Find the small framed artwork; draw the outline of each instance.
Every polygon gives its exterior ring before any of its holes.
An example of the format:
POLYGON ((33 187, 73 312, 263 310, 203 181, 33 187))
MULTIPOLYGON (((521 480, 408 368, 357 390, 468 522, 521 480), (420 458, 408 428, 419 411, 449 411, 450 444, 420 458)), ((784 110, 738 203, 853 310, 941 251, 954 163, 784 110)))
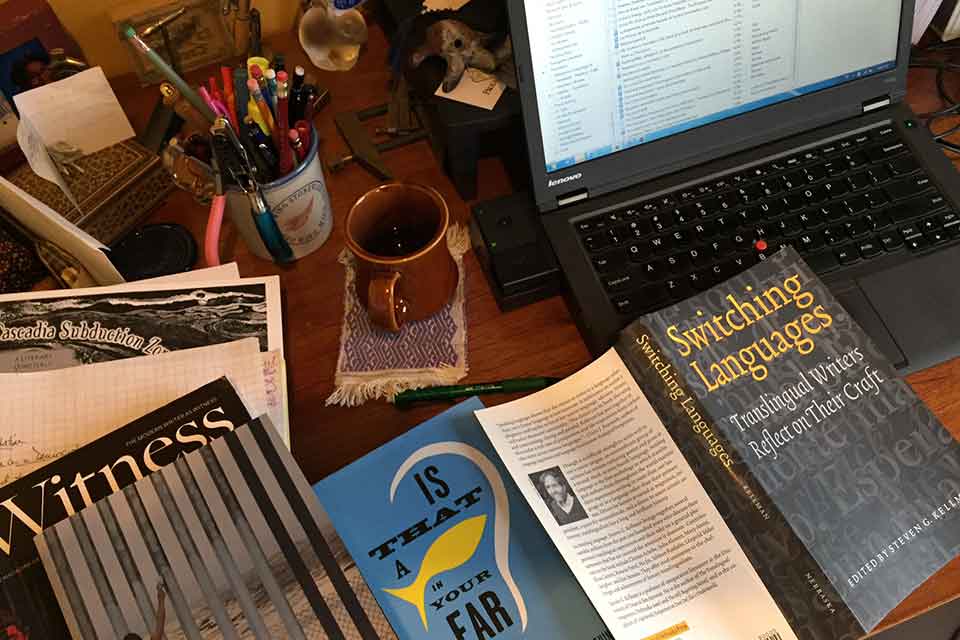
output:
MULTIPOLYGON (((181 2, 145 2, 141 1, 120 5, 110 10, 111 19, 119 34, 120 25, 130 24, 138 32, 183 7, 187 11, 168 25, 167 30, 176 66, 182 73, 221 61, 233 55, 233 43, 224 21, 220 0, 185 0, 181 2)), ((144 86, 162 82, 164 78, 130 43, 125 40, 139 78, 144 86)), ((146 42, 167 61, 171 63, 171 52, 166 47, 162 34, 158 31, 145 38, 146 42)))

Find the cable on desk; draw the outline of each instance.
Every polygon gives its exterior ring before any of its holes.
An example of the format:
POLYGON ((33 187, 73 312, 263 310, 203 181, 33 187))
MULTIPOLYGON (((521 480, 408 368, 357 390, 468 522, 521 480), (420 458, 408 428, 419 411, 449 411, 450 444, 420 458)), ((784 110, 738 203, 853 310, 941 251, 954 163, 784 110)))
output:
POLYGON ((951 95, 946 86, 946 78, 948 73, 960 73, 960 64, 949 60, 925 57, 919 57, 929 53, 941 53, 960 49, 960 44, 952 43, 939 43, 923 49, 914 48, 911 55, 910 68, 923 68, 936 70, 935 82, 939 99, 945 106, 938 110, 921 114, 917 114, 917 118, 922 121, 937 143, 946 150, 952 153, 960 155, 960 146, 950 142, 946 138, 960 132, 960 124, 951 127, 939 133, 935 131, 935 125, 944 118, 960 116, 960 102, 951 95))

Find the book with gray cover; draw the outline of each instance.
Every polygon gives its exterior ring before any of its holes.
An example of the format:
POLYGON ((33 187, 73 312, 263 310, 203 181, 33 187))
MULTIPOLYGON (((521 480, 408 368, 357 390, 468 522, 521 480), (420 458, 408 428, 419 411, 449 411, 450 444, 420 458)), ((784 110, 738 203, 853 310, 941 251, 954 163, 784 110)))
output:
POLYGON ((698 640, 853 640, 873 630, 906 596, 960 553, 960 446, 793 249, 788 248, 711 290, 640 319, 623 330, 615 347, 584 370, 538 394, 476 413, 502 459, 614 637, 698 640))

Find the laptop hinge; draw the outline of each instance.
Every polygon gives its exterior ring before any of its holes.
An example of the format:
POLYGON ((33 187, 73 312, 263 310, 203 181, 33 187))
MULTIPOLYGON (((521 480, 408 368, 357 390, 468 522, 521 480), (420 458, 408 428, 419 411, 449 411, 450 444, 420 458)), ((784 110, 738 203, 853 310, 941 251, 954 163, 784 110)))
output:
POLYGON ((580 202, 589 198, 589 191, 586 189, 581 189, 576 191, 566 193, 557 197, 557 203, 558 207, 562 207, 579 202, 580 202))
POLYGON ((892 101, 888 94, 863 103, 863 113, 865 114, 891 105, 892 101))

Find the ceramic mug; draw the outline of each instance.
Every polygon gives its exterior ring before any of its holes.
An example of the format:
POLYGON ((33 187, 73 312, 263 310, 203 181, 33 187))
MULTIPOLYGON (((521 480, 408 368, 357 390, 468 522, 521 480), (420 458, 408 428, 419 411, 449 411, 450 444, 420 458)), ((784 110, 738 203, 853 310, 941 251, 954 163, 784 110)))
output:
POLYGON ((395 333, 407 322, 425 319, 443 309, 451 300, 458 282, 458 271, 447 244, 446 236, 449 225, 449 209, 441 195, 430 187, 405 183, 389 183, 369 191, 354 204, 347 217, 345 233, 347 246, 356 258, 356 284, 358 297, 374 323, 395 333))

